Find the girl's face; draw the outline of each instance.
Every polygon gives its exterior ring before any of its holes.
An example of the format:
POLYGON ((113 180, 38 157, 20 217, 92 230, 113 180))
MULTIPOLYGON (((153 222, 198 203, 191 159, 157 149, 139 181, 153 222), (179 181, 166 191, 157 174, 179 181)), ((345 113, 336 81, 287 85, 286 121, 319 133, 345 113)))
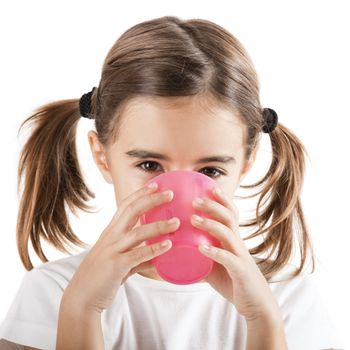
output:
MULTIPOLYGON (((190 170, 200 172, 210 177, 229 195, 233 197, 234 193, 240 182, 252 166, 257 149, 253 154, 249 162, 243 162, 244 149, 243 145, 245 129, 238 118, 230 112, 215 105, 193 97, 136 97, 128 103, 121 116, 122 120, 119 137, 115 143, 107 149, 98 141, 96 134, 93 130, 89 130, 88 137, 94 160, 106 181, 114 186, 117 207, 122 200, 143 186, 152 178, 164 172, 179 170, 190 170), (198 160, 213 156, 222 157, 222 161, 216 160, 208 161, 198 160)), ((140 225, 139 221, 135 227, 140 225)))

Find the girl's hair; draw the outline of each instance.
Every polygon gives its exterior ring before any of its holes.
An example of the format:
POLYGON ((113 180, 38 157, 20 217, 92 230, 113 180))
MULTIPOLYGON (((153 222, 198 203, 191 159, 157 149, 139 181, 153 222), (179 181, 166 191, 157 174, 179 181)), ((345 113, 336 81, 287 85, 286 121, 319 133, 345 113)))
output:
MULTIPOLYGON (((239 40, 222 27, 208 20, 200 19, 183 20, 173 16, 165 16, 137 24, 124 32, 110 49, 104 62, 99 87, 92 92, 91 107, 99 140, 105 146, 113 144, 118 137, 122 111, 129 100, 137 96, 194 96, 210 100, 229 109, 242 120, 245 126, 245 159, 248 159, 260 140, 263 123, 263 109, 260 103, 258 77, 250 57, 239 40)), ((33 122, 34 129, 21 151, 18 169, 18 193, 20 189, 20 180, 26 172, 23 193, 20 201, 17 224, 17 246, 21 260, 27 270, 33 269, 28 250, 29 237, 35 251, 43 262, 48 261, 42 250, 40 235, 61 251, 69 253, 64 244, 85 245, 72 231, 66 212, 67 206, 75 213, 75 207, 88 212, 90 207, 85 203, 96 196, 86 185, 82 176, 76 152, 76 129, 80 118, 79 99, 67 99, 46 104, 40 107, 20 125, 20 129, 28 122, 33 122)), ((312 251, 313 273, 315 264, 312 244, 305 221, 300 198, 304 175, 306 150, 298 137, 280 122, 270 135, 272 150, 272 161, 266 175, 259 181, 249 186, 240 186, 247 189, 258 187, 259 191, 251 196, 240 198, 250 198, 260 194, 256 209, 256 218, 239 226, 246 227, 259 225, 256 231, 244 239, 248 239, 265 234, 263 242, 249 251, 253 255, 268 253, 266 257, 257 262, 267 281, 287 263, 292 255, 295 244, 293 232, 297 232, 301 258, 300 265, 291 276, 297 276, 303 269, 308 251, 312 251), (261 205, 266 203, 269 198, 269 202, 261 211, 261 205)))

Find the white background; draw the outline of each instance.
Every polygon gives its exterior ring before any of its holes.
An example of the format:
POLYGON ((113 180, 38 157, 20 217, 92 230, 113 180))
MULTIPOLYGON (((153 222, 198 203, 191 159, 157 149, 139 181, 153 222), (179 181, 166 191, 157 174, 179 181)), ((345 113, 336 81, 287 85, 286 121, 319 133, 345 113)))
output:
MULTIPOLYGON (((346 1, 273 1, 157 2, 128 2, 105 1, 37 1, 33 2, 21 1, 2 2, 0 10, 1 60, 1 119, 2 123, 1 144, 1 206, 0 261, 1 277, 0 320, 4 317, 25 272, 16 249, 15 230, 18 201, 16 189, 18 156, 24 137, 17 138, 18 125, 37 107, 50 101, 68 98, 77 98, 98 84, 103 60, 116 39, 131 26, 145 20, 166 15, 174 15, 183 19, 202 18, 213 21, 226 28, 241 41, 251 56, 260 80, 262 105, 276 110, 281 123, 288 127, 302 140, 310 155, 307 165, 307 172, 301 197, 307 222, 310 229, 316 252, 316 268, 320 289, 345 346, 350 349, 349 328, 349 263, 347 257, 350 242, 349 217, 350 174, 349 169, 349 95, 350 63, 349 42, 350 24, 346 1)), ((93 162, 86 136, 87 131, 93 128, 93 121, 81 118, 77 138, 79 157, 87 183, 96 194, 96 199, 90 202, 100 209, 98 214, 81 213, 79 218, 72 216, 72 225, 79 237, 90 244, 94 243, 116 210, 113 189, 104 179, 93 162)), ((269 164, 269 136, 264 133, 262 150, 255 165, 243 184, 254 182, 263 174, 269 164)), ((47 258, 54 260, 65 256, 42 241, 47 258)), ((41 263, 30 246, 31 257, 35 266, 41 263)), ((243 210, 243 206, 238 202, 238 207, 243 210)))

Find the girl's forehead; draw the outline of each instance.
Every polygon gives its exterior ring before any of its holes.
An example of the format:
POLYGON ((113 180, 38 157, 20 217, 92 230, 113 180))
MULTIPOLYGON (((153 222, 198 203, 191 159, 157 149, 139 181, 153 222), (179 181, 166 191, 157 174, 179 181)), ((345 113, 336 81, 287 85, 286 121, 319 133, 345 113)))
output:
POLYGON ((122 120, 119 131, 119 135, 116 145, 116 149, 122 146, 123 150, 134 148, 157 150, 168 150, 173 152, 176 148, 176 154, 188 154, 193 152, 195 154, 220 154, 224 153, 229 154, 242 150, 243 144, 243 135, 244 129, 242 124, 238 118, 229 110, 215 106, 207 108, 198 103, 195 103, 189 99, 174 103, 166 101, 161 102, 145 99, 141 99, 133 103, 126 108, 121 116, 122 120))
POLYGON ((132 101, 123 111, 121 117, 122 121, 120 129, 120 135, 129 138, 133 135, 137 137, 148 139, 156 134, 160 137, 164 134, 164 137, 174 136, 184 138, 188 137, 192 138, 194 137, 208 139, 223 138, 227 137, 232 140, 238 145, 242 142, 243 138, 244 126, 238 117, 231 111, 218 105, 204 103, 200 100, 192 98, 187 97, 165 98, 142 98, 132 101))

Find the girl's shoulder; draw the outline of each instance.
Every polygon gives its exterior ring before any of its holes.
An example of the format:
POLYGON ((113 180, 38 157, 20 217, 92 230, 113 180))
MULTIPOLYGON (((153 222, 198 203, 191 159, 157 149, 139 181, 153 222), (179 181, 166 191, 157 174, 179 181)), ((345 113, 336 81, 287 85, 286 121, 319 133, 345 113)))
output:
MULTIPOLYGON (((304 270, 300 272, 296 277, 292 275, 298 270, 297 266, 292 263, 287 263, 278 271, 277 271, 269 281, 271 287, 275 286, 279 288, 289 288, 305 282, 308 281, 316 281, 317 277, 312 273, 310 273, 304 270)), ((262 271, 264 268, 263 259, 255 256, 253 258, 256 263, 260 263, 259 267, 262 271)), ((270 259, 268 263, 271 263, 270 259)))
POLYGON ((81 252, 81 253, 41 264, 24 273, 19 287, 0 326, 0 339, 10 340, 17 344, 30 344, 38 348, 55 348, 55 341, 58 315, 60 303, 63 294, 66 287, 79 265, 87 254, 88 250, 81 252))
MULTIPOLYGON (((286 312, 294 308, 302 308, 306 305, 315 304, 316 300, 323 304, 323 298, 318 281, 318 278, 316 274, 304 270, 294 277, 293 274, 298 270, 297 266, 291 263, 287 263, 283 268, 276 273, 274 275, 268 282, 273 293, 281 308, 285 309, 286 312)), ((262 259, 254 257, 256 263, 262 259)))
MULTIPOLYGON (((280 308, 284 323, 288 344, 291 349, 328 349, 335 348, 342 349, 342 340, 335 326, 334 321, 325 301, 318 275, 314 272, 309 272, 304 270, 296 276, 292 275, 297 270, 297 266, 291 263, 288 263, 270 279, 269 285, 280 308)), ((260 259, 254 258, 257 263, 260 259)))
POLYGON ((26 274, 43 274, 60 284, 65 285, 69 282, 77 269, 89 251, 91 249, 89 248, 77 254, 71 255, 70 256, 54 260, 43 263, 35 267, 30 271, 26 274))

